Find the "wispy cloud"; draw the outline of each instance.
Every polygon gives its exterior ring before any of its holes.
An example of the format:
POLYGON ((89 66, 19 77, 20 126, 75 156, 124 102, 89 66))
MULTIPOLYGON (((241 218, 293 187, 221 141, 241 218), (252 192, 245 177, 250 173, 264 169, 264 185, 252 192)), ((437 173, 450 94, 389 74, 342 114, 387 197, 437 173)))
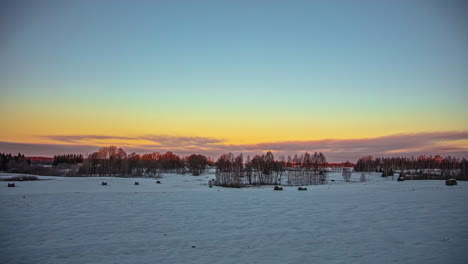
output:
POLYGON ((308 151, 312 152, 319 151, 325 153, 330 161, 356 160, 360 157, 366 155, 381 156, 408 155, 433 155, 437 154, 461 157, 468 157, 468 131, 447 131, 445 132, 431 132, 408 134, 398 134, 373 138, 353 139, 329 139, 302 141, 265 142, 256 144, 227 144, 225 140, 221 139, 205 137, 193 137, 162 135, 146 135, 134 137, 129 137, 98 135, 54 135, 41 137, 58 142, 58 144, 33 144, 6 142, 0 142, 0 151, 7 152, 21 152, 30 155, 49 155, 65 153, 89 153, 95 151, 104 144, 112 144, 123 147, 128 152, 146 153, 156 151, 173 151, 179 154, 184 155, 195 153, 200 153, 214 157, 227 152, 243 153, 253 155, 268 151, 273 151, 279 155, 286 155, 308 151))
POLYGON ((129 137, 116 136, 98 135, 47 135, 43 136, 38 136, 38 137, 47 139, 55 141, 62 143, 79 143, 92 141, 101 140, 132 140, 135 138, 129 137))
POLYGON ((468 140, 468 131, 451 131, 447 132, 434 132, 407 134, 399 134, 381 137, 358 139, 329 139, 305 141, 296 141, 276 142, 242 145, 235 145, 225 146, 225 149, 232 149, 243 152, 252 152, 269 150, 285 154, 307 151, 320 151, 326 153, 328 157, 334 160, 342 160, 347 159, 354 160, 361 156, 368 155, 380 156, 401 155, 419 155, 423 154, 432 155, 437 154, 461 156, 468 157, 468 148, 462 145, 458 145, 455 141, 459 141, 468 140))
POLYGON ((150 142, 159 146, 202 146, 206 145, 223 143, 224 140, 214 138, 204 137, 190 137, 182 136, 160 135, 148 135, 132 137, 105 135, 43 135, 38 137, 47 139, 62 143, 80 143, 93 141, 94 142, 104 142, 113 141, 118 142, 122 140, 129 141, 142 141, 142 140, 150 142))
POLYGON ((299 151, 314 150, 333 151, 382 153, 391 151, 432 148, 443 142, 447 142, 457 140, 468 140, 468 131, 453 131, 449 132, 438 132, 407 134, 399 134, 381 137, 358 139, 329 139, 305 141, 295 141, 275 142, 245 145, 237 145, 247 150, 267 149, 277 151, 299 151))
POLYGON ((207 145, 218 144, 225 142, 224 140, 220 139, 205 137, 187 137, 181 136, 159 135, 145 135, 147 136, 138 137, 138 139, 143 139, 157 143, 162 146, 198 146, 202 147, 207 145))

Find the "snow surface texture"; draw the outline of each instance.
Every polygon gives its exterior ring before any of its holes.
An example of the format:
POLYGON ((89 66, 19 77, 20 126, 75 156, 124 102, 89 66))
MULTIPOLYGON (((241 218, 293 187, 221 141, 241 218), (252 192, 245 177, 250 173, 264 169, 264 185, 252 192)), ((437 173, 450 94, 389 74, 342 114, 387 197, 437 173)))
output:
POLYGON ((460 181, 458 186, 445 186, 443 181, 411 181, 397 182, 373 173, 367 182, 360 183, 358 174, 353 174, 351 183, 344 183, 340 172, 331 175, 335 181, 325 185, 308 187, 308 191, 297 191, 297 187, 285 187, 283 191, 273 191, 273 187, 233 189, 216 187, 208 188, 207 181, 215 176, 163 175, 160 185, 153 179, 39 177, 46 180, 15 183, 19 187, 7 188, 7 182, 0 182, 0 263, 237 263, 466 263, 468 256, 468 184, 460 181), (101 186, 101 181, 107 181, 109 186, 101 186), (140 185, 133 185, 134 181, 139 181, 140 185))

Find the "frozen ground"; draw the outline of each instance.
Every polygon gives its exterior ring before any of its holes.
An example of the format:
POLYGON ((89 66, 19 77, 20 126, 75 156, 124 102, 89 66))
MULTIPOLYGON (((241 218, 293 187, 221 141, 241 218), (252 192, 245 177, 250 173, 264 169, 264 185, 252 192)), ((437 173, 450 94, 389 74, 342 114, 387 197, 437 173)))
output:
MULTIPOLYGON (((154 179, 138 179, 140 186, 133 185, 135 179, 117 178, 78 178, 40 177, 47 180, 28 182, 16 182, 18 187, 7 189, 7 182, 0 182, 0 263, 215 263, 466 263, 468 256, 468 184, 462 181, 456 187, 446 187, 442 181, 411 181, 399 182, 381 178, 375 173, 367 183, 337 181, 341 176, 334 174, 336 181, 322 186, 310 186, 308 191, 302 192, 287 186, 283 192, 273 191, 272 187, 232 189, 214 187, 210 189, 206 184, 213 175, 194 176, 163 175, 162 184, 156 184, 154 179), (107 181, 110 186, 100 186, 101 181, 107 181)), ((358 181, 359 175, 353 174, 353 179, 358 181)))

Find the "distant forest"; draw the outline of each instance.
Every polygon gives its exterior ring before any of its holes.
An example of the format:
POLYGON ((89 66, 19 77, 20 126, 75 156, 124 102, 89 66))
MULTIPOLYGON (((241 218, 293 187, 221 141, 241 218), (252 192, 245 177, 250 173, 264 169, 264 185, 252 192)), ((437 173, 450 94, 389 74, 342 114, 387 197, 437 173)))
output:
POLYGON ((327 182, 327 174, 331 167, 354 167, 354 171, 363 172, 381 172, 383 176, 390 176, 397 171, 402 174, 425 175, 436 174, 443 178, 453 177, 460 180, 468 180, 468 162, 465 158, 443 157, 439 155, 433 156, 403 157, 378 157, 366 156, 359 159, 355 165, 349 162, 341 163, 328 163, 324 154, 319 152, 299 154, 275 158, 272 152, 261 155, 249 156, 245 157, 241 154, 235 155, 231 153, 223 154, 215 161, 201 154, 197 154, 181 157, 169 151, 165 153, 155 152, 141 155, 133 152, 129 154, 122 149, 114 146, 101 147, 98 151, 85 156, 78 154, 55 155, 49 169, 41 162, 36 164, 21 154, 15 155, 0 153, 0 170, 15 173, 25 173, 43 175, 92 176, 154 177, 158 177, 163 173, 191 173, 195 175, 200 175, 209 167, 216 167, 216 184, 225 186, 238 187, 252 185, 277 184, 302 185, 322 184, 327 182))
POLYGON ((359 159, 356 164, 354 169, 357 171, 370 172, 382 172, 384 176, 390 176, 390 171, 397 171, 407 172, 411 174, 424 175, 437 173, 439 175, 444 178, 453 177, 460 180, 468 180, 468 161, 464 158, 457 158, 449 156, 445 157, 439 156, 441 155, 429 156, 422 155, 417 157, 385 157, 375 158, 371 156, 366 156, 359 159))
POLYGON ((83 163, 84 159, 83 155, 79 154, 68 154, 66 155, 57 155, 53 157, 53 161, 52 165, 55 166, 59 165, 60 164, 74 164, 83 163))
POLYGON ((24 155, 20 153, 17 155, 8 154, 4 153, 0 153, 0 171, 7 171, 14 168, 25 168, 31 165, 31 160, 27 159, 24 155))

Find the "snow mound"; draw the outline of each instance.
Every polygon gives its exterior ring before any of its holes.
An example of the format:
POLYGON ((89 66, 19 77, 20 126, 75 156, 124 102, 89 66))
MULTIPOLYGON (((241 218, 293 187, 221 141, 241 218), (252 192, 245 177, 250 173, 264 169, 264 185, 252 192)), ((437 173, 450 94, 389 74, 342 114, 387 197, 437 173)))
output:
POLYGON ((40 177, 41 181, 21 182, 14 188, 8 188, 5 181, 0 189, 0 263, 206 263, 444 263, 464 263, 468 257, 466 249, 468 242, 468 210, 466 204, 468 194, 465 182, 459 182, 457 186, 446 186, 444 181, 411 181, 397 182, 373 173, 366 182, 344 182, 339 173, 330 175, 335 181, 319 186, 309 186, 306 192, 297 191, 297 187, 283 186, 284 192, 275 192, 272 186, 233 189, 207 186, 214 175, 163 175, 160 185, 153 179, 140 178, 135 186, 135 178, 114 178, 106 177, 86 178, 40 177), (109 185, 102 186, 103 181, 109 185))

